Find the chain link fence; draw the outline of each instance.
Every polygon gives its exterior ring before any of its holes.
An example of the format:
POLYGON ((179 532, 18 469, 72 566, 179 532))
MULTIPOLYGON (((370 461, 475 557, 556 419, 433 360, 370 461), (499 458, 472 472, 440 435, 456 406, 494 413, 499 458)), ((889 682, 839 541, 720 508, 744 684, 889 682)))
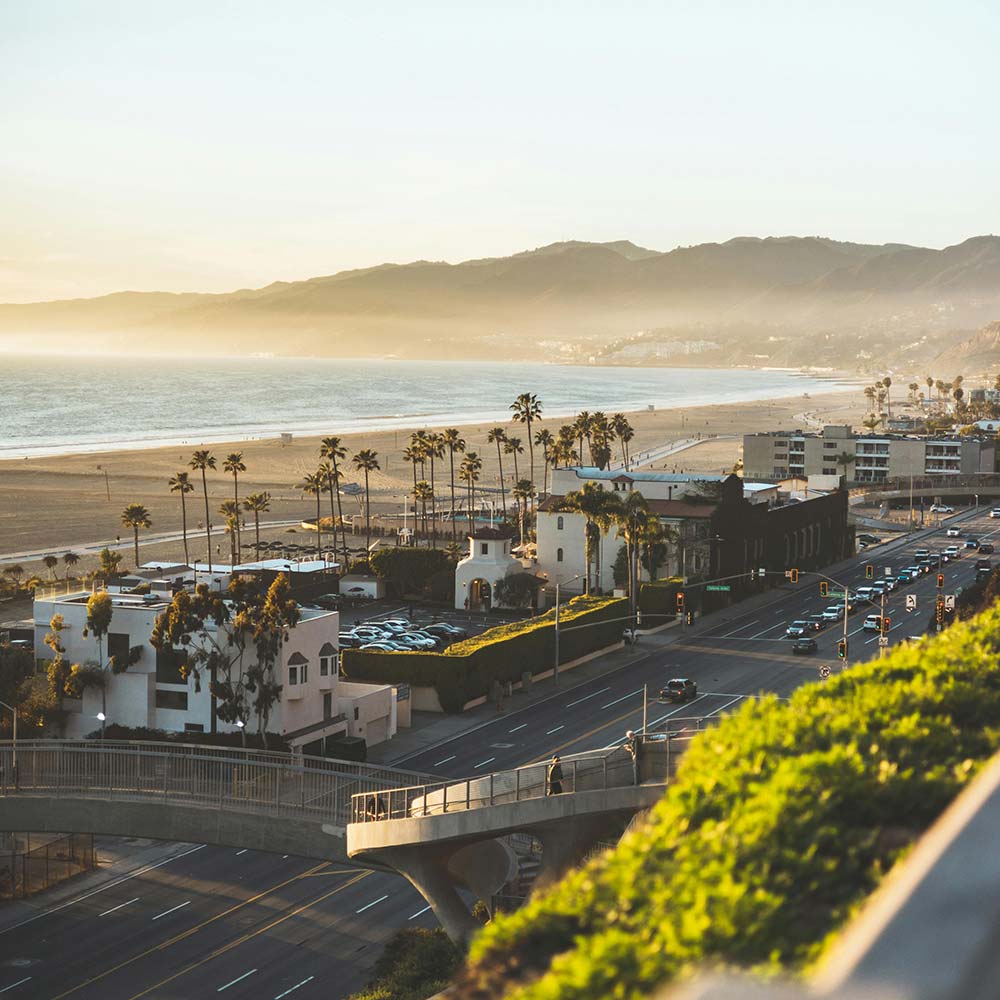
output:
POLYGON ((83 872, 97 868, 93 834, 70 834, 57 837, 35 847, 31 848, 31 835, 27 834, 23 850, 20 843, 6 851, 0 851, 0 898, 22 898, 30 896, 83 872))

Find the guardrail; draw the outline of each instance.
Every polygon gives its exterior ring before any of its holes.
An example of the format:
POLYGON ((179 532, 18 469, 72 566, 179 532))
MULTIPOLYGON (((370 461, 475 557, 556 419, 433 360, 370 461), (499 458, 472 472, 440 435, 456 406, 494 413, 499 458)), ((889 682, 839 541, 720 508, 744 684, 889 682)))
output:
POLYGON ((353 794, 395 787, 423 776, 416 772, 283 753, 177 744, 113 741, 19 740, 15 748, 11 741, 0 742, 0 795, 71 795, 96 798, 196 805, 220 810, 299 819, 321 820, 345 825, 353 794))

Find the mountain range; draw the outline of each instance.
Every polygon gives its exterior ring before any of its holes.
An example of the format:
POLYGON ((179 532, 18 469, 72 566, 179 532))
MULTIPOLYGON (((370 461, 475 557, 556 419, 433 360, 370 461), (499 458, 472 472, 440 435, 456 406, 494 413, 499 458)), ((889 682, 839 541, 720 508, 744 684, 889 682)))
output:
POLYGON ((821 333, 828 348, 820 360, 841 367, 858 357, 857 344, 897 354, 932 358, 954 341, 1000 316, 1000 237, 982 235, 940 250, 899 244, 857 244, 816 237, 741 238, 659 252, 624 241, 601 243, 566 241, 505 257, 469 260, 456 264, 428 261, 378 266, 222 294, 122 292, 91 299, 0 305, 0 342, 7 346, 80 346, 81 336, 95 349, 159 352, 165 350, 355 356, 615 359, 609 345, 633 342, 641 330, 647 342, 703 344, 686 362, 736 363, 787 363, 808 344, 809 354, 797 363, 818 363, 812 338, 821 333))

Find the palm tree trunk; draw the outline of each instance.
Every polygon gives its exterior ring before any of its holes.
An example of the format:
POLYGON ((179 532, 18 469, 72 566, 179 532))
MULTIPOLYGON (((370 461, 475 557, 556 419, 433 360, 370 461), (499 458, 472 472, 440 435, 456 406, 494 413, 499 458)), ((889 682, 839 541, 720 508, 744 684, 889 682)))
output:
POLYGON ((527 435, 529 451, 529 478, 533 485, 534 483, 533 445, 531 421, 530 418, 526 420, 527 435))
POLYGON ((236 507, 236 520, 235 524, 236 532, 236 544, 235 548, 236 558, 235 562, 238 564, 241 548, 241 536, 239 512, 238 475, 234 470, 234 500, 236 507))
POLYGON ((370 501, 369 478, 369 471, 365 467, 365 510, 366 532, 366 561, 369 557, 369 551, 371 546, 370 521, 370 501))
POLYGON ((255 518, 255 533, 256 549, 259 559, 260 547, 259 522, 259 511, 255 510, 254 512, 255 518))
POLYGON ((435 468, 435 457, 433 453, 430 456, 430 475, 431 497, 431 528, 430 526, 432 548, 436 548, 436 529, 437 525, 436 518, 435 468))
POLYGON ((591 592, 591 572, 592 550, 592 544, 590 528, 590 522, 585 520, 585 574, 586 594, 589 596, 591 592))
POLYGON ((453 544, 457 544, 456 509, 454 471, 454 450, 449 447, 450 473, 451 516, 452 526, 452 538, 453 544))
POLYGON ((503 475, 501 447, 501 440, 497 438, 496 443, 498 458, 503 516, 505 522, 507 516, 505 498, 505 489, 503 475))
POLYGON ((137 569, 140 565, 139 560, 139 547, 138 538, 139 532, 138 525, 133 525, 134 535, 134 544, 135 564, 137 569))
POLYGON ((412 465, 413 477, 413 491, 414 523, 414 542, 419 536, 419 525, 417 515, 417 459, 414 457, 412 465))
POLYGON ((202 466, 203 487, 205 510, 205 526, 207 539, 208 555, 208 565, 209 575, 213 572, 211 545, 210 516, 207 489, 207 481, 206 470, 202 466))
MULTIPOLYGON (((341 496, 339 488, 339 470, 334 457, 332 460, 335 481, 337 485, 337 513, 340 523, 344 558, 346 563, 347 553, 346 528, 343 517, 341 496)), ((334 543, 336 546, 336 530, 334 533, 334 543)))
MULTIPOLYGON (((333 536, 333 545, 335 551, 337 542, 337 524, 334 506, 334 479, 332 475, 328 477, 328 486, 330 498, 331 520, 331 524, 333 536)), ((335 554, 335 560, 336 558, 336 551, 335 554)))
POLYGON ((190 561, 188 547, 186 519, 186 506, 185 495, 182 488, 180 495, 182 504, 182 524, 183 544, 185 556, 185 561, 186 565, 190 565, 190 561))
POLYGON ((317 482, 316 497, 316 504, 317 518, 316 522, 317 530, 317 555, 318 559, 322 559, 322 542, 321 519, 321 490, 317 482))

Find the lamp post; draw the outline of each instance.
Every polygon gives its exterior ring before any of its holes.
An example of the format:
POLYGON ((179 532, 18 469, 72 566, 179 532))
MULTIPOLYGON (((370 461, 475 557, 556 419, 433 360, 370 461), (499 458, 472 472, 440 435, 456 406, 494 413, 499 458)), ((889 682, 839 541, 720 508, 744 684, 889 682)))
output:
POLYGON ((582 578, 583 574, 577 574, 564 581, 556 580, 555 587, 555 656, 553 676, 554 682, 554 686, 558 688, 559 682, 560 642, 560 587, 563 582, 568 583, 582 578))
POLYGON ((237 728, 240 730, 243 749, 246 749, 246 732, 245 727, 246 725, 243 719, 237 719, 236 724, 237 728))
POLYGON ((0 700, 0 706, 6 708, 12 712, 13 718, 13 736, 12 759, 13 783, 16 790, 18 786, 17 740, 17 728, 18 714, 16 708, 0 700))

